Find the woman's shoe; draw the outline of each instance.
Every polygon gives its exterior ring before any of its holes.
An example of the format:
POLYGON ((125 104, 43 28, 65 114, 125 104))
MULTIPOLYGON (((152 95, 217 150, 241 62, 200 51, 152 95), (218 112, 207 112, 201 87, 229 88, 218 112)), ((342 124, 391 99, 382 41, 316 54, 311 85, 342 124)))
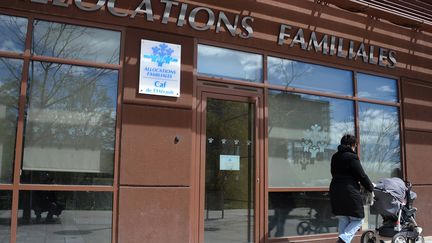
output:
POLYGON ((336 243, 345 243, 345 241, 343 241, 339 236, 338 239, 336 243))

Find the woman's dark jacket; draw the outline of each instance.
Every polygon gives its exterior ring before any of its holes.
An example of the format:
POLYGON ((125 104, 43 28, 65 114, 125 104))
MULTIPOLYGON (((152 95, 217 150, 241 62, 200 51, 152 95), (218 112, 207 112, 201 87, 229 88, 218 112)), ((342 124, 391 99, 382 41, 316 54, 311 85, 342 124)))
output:
POLYGON ((332 157, 331 162, 331 168, 332 180, 330 186, 330 197, 333 215, 351 216, 359 218, 364 218, 364 212, 362 198, 360 192, 360 188, 359 181, 365 188, 365 189, 371 192, 373 191, 373 185, 361 166, 358 156, 349 146, 339 145, 338 150, 332 157))

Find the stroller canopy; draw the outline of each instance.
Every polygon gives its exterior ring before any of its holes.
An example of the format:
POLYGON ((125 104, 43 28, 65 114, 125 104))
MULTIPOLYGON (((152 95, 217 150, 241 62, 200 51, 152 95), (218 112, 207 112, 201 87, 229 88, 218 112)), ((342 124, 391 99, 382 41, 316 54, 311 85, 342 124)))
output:
POLYGON ((396 216, 398 211, 402 205, 404 205, 406 201, 405 198, 407 188, 404 181, 399 178, 387 178, 383 179, 380 179, 377 183, 374 189, 375 197, 375 203, 371 207, 371 213, 376 214, 380 214, 384 216, 396 216))
POLYGON ((388 178, 380 179, 377 183, 375 188, 388 193, 389 193, 395 198, 402 203, 405 203, 405 199, 407 188, 405 183, 402 179, 394 177, 395 178, 388 178))

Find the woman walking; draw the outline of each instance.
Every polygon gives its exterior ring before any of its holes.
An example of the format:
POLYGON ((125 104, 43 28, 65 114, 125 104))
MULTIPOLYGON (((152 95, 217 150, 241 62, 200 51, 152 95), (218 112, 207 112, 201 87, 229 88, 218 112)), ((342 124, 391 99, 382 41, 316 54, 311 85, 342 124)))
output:
POLYGON ((332 180, 330 186, 330 196, 332 211, 337 217, 339 222, 338 227, 339 234, 338 243, 350 243, 356 233, 363 223, 364 215, 364 211, 362 199, 360 192, 360 183, 367 191, 372 192, 374 187, 370 180, 362 168, 359 158, 356 152, 357 140, 355 136, 347 134, 342 137, 337 152, 332 156, 331 163, 331 168, 332 180))

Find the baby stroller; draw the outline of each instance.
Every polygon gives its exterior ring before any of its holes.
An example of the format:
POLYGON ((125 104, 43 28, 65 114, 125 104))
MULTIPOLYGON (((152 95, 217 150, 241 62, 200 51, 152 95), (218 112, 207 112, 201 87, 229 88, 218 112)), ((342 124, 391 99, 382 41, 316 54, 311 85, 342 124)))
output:
POLYGON ((361 243, 384 243, 384 240, 391 239, 391 243, 407 243, 424 242, 423 236, 421 236, 422 228, 418 226, 415 220, 415 214, 417 209, 411 206, 416 197, 416 193, 411 190, 412 186, 409 182, 406 183, 399 178, 388 178, 379 180, 374 190, 375 198, 374 204, 371 207, 371 214, 381 214, 383 221, 382 225, 375 230, 368 230, 363 233, 361 237, 361 243))

